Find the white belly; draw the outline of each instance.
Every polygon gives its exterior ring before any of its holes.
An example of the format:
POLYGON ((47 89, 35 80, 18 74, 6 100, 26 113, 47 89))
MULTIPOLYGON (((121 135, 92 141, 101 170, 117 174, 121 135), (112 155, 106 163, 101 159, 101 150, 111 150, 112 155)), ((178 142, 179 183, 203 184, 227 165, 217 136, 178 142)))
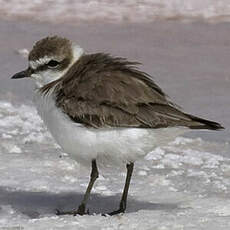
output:
POLYGON ((104 128, 98 129, 85 127, 81 124, 75 123, 57 107, 55 105, 54 101, 51 96, 43 97, 36 93, 35 102, 38 112, 54 138, 64 151, 77 161, 85 165, 89 165, 93 159, 96 159, 99 163, 108 164, 132 162, 142 157, 143 157, 157 146, 161 145, 170 141, 180 134, 184 133, 185 129, 179 128, 146 129, 142 128, 104 128))

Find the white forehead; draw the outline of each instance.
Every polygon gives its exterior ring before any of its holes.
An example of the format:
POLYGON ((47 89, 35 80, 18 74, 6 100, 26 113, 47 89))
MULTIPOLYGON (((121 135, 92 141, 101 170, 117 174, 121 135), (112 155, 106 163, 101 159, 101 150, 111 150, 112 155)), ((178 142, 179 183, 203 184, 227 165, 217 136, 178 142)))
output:
MULTIPOLYGON (((29 61, 29 66, 33 69, 35 70, 36 69, 40 66, 44 65, 49 63, 49 61, 54 60, 58 61, 62 61, 64 57, 51 56, 47 56, 47 55, 43 57, 38 59, 38 60, 29 61)), ((82 55, 84 52, 84 51, 80 46, 76 44, 72 44, 72 50, 73 58, 72 62, 74 62, 78 60, 82 55)))
POLYGON ((29 61, 29 65, 32 69, 36 69, 40 66, 47 64, 50 60, 54 59, 55 61, 55 57, 51 57, 45 56, 44 57, 37 59, 39 60, 33 61, 29 61))

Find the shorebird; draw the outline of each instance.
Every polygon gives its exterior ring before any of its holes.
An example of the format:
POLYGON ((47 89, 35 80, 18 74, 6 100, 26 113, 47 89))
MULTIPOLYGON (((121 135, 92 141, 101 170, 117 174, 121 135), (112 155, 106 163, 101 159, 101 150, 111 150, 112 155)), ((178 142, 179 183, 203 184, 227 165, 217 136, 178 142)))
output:
POLYGON ((200 129, 219 130, 224 128, 218 123, 185 113, 173 103, 169 99, 159 86, 152 80, 151 76, 137 68, 137 62, 131 62, 124 58, 116 57, 104 53, 86 54, 81 47, 65 38, 52 35, 36 42, 29 54, 28 60, 29 64, 27 69, 14 75, 12 79, 27 78, 35 79, 35 102, 38 112, 54 138, 64 151, 78 162, 92 167, 89 184, 79 207, 70 211, 57 211, 57 215, 68 214, 78 215, 88 214, 86 206, 92 187, 99 174, 97 166, 98 162, 109 162, 113 164, 126 164, 127 172, 124 189, 118 210, 108 213, 112 215, 125 212, 129 187, 135 161, 144 156, 161 142, 181 129, 200 129))

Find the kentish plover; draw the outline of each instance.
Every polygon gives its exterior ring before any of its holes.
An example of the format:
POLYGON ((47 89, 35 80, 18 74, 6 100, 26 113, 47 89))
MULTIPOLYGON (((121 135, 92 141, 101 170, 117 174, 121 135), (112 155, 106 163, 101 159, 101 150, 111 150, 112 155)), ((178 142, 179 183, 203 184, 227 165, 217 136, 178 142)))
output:
POLYGON ((178 129, 203 129, 218 130, 223 128, 220 124, 182 112, 176 105, 171 102, 159 86, 155 84, 149 75, 139 70, 136 66, 137 62, 131 62, 123 58, 115 57, 103 53, 85 54, 81 47, 64 38, 55 36, 45 38, 37 42, 29 54, 29 65, 27 69, 14 75, 13 79, 23 78, 25 77, 34 79, 36 84, 35 101, 38 112, 54 138, 64 151, 77 161, 83 164, 92 166, 90 181, 82 202, 77 209, 65 212, 58 211, 57 214, 78 214, 82 215, 86 213, 86 205, 93 185, 98 176, 97 162, 111 162, 115 165, 123 163, 127 165, 127 175, 122 197, 120 203, 119 209, 108 214, 114 215, 125 211, 129 185, 135 161, 145 155, 160 143, 176 134, 178 129))

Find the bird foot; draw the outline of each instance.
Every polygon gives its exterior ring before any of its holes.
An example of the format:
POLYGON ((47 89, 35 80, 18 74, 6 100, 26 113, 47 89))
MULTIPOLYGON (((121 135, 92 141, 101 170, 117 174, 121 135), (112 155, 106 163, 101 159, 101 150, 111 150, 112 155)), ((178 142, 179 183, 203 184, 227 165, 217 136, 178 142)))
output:
POLYGON ((125 209, 121 208, 120 208, 117 210, 106 214, 102 214, 102 216, 111 216, 116 215, 122 213, 126 212, 125 211, 125 209))
POLYGON ((79 206, 77 210, 65 211, 61 211, 57 209, 56 210, 56 215, 74 215, 72 216, 81 215, 89 215, 89 208, 86 212, 85 209, 85 205, 83 204, 79 206))

